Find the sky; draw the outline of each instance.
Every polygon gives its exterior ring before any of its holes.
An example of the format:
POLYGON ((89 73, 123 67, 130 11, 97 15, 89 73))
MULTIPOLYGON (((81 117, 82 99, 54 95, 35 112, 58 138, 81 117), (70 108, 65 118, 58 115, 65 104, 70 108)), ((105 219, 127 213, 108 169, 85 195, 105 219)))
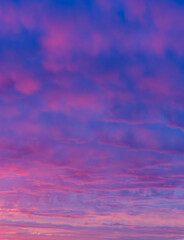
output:
POLYGON ((184 2, 179 0, 28 0, 0 0, 0 240, 153 240, 184 240, 184 2))

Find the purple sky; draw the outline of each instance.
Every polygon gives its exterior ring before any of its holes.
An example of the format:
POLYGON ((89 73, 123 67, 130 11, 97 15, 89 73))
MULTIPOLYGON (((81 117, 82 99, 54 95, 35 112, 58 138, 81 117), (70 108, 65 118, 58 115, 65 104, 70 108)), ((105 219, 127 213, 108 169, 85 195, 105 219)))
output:
POLYGON ((0 240, 153 240, 184 240, 184 2, 179 0, 29 0, 0 0, 0 240))

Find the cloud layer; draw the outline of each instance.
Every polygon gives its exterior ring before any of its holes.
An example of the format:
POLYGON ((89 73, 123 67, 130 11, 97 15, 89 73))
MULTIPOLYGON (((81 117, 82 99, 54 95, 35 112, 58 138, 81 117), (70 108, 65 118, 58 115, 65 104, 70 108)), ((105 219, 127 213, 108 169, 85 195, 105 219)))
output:
POLYGON ((37 239, 52 240, 64 239, 129 240, 184 240, 184 235, 184 146, 184 69, 184 4, 178 0, 149 1, 143 0, 49 0, 42 1, 2 0, 0 12, 0 152, 0 239, 29 240, 37 239))

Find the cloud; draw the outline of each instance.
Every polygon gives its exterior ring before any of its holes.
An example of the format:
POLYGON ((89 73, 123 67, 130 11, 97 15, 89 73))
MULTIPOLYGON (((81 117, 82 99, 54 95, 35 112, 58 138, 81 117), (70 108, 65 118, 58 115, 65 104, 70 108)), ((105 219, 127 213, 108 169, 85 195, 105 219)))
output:
POLYGON ((137 240, 149 239, 158 240, 183 239, 183 200, 184 196, 183 165, 184 114, 183 51, 183 40, 184 4, 178 0, 159 1, 133 0, 96 1, 72 0, 47 0, 43 2, 16 0, 2 0, 0 12, 0 163, 0 239, 45 239, 94 239, 137 240))

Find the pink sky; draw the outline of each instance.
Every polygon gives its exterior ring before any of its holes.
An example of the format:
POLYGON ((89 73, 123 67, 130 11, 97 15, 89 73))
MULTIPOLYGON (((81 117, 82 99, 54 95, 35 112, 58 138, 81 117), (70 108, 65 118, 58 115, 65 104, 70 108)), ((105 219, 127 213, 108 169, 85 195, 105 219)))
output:
POLYGON ((41 1, 1 0, 0 5, 0 155, 0 240, 115 240, 184 240, 184 87, 184 3, 180 0, 147 1, 147 0, 49 0, 41 1))

